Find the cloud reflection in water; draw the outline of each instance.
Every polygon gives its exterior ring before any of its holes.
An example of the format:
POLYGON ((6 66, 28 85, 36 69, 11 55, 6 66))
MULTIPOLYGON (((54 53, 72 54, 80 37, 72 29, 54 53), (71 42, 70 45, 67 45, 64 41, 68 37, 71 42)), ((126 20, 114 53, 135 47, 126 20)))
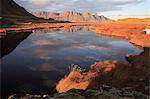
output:
MULTIPOLYGON (((34 92, 35 89, 39 91, 39 92, 44 90, 50 87, 55 85, 59 79, 60 79, 65 75, 68 70, 68 66, 72 65, 70 64, 75 64, 79 65, 83 68, 88 68, 89 65, 94 63, 96 61, 109 59, 110 60, 116 59, 120 61, 125 63, 124 55, 131 53, 132 54, 138 54, 142 51, 136 48, 127 41, 118 39, 112 39, 114 38, 100 36, 100 37, 96 36, 94 31, 90 31, 87 27, 82 28, 80 27, 73 28, 63 28, 59 29, 43 30, 39 30, 34 33, 31 34, 28 38, 21 42, 15 50, 8 55, 2 59, 3 65, 4 76, 5 76, 7 80, 4 80, 5 85, 10 85, 10 88, 14 88, 17 89, 18 87, 25 91, 24 86, 33 86, 33 89, 28 87, 26 88, 28 88, 34 92), (58 30, 63 30, 61 31, 56 31, 58 30), (8 73, 9 71, 9 74, 5 74, 8 73)), ((6 90, 10 91, 13 89, 8 89, 6 90)))

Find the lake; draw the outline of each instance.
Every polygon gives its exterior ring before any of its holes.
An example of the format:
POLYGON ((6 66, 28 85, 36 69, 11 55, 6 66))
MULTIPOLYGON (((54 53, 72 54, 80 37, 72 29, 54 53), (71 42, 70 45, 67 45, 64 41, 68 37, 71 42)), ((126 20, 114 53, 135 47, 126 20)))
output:
POLYGON ((134 46, 130 43, 128 41, 117 38, 114 38, 102 36, 96 36, 96 33, 87 27, 72 27, 70 28, 60 28, 37 30, 33 33, 9 33, 5 38, 4 36, 1 40, 2 45, 1 52, 2 50, 1 61, 2 87, 2 96, 6 96, 11 95, 17 93, 34 93, 38 94, 45 93, 50 93, 51 90, 53 90, 58 81, 66 74, 70 71, 68 67, 72 64, 78 65, 83 68, 88 69, 90 65, 98 61, 105 60, 117 60, 123 63, 128 63, 125 59, 125 55, 130 54, 139 54, 142 50, 134 46))

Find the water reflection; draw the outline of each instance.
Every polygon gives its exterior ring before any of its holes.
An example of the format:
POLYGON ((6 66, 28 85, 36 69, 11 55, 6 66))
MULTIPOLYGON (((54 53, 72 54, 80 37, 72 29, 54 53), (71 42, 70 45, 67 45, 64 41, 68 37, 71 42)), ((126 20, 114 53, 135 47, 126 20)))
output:
POLYGON ((44 33, 53 32, 59 31, 64 32, 87 32, 91 30, 86 26, 81 26, 83 27, 79 26, 73 26, 71 27, 67 27, 57 28, 43 29, 36 30, 36 32, 40 32, 44 33))
POLYGON ((91 30, 87 27, 86 26, 84 27, 77 26, 76 28, 76 26, 74 27, 66 28, 68 27, 64 28, 60 28, 61 31, 66 32, 87 32, 91 30))
POLYGON ((1 51, 0 49, 1 54, 0 57, 4 57, 3 56, 8 54, 14 50, 20 42, 21 42, 28 37, 31 33, 29 32, 24 32, 20 33, 11 33, 7 35, 3 36, 4 37, 0 39, 1 47, 1 51))
POLYGON ((91 87, 98 88, 104 84, 107 85, 120 88, 127 88, 131 90, 131 89, 142 92, 146 94, 150 95, 150 88, 149 90, 150 82, 149 74, 150 64, 150 48, 144 48, 144 51, 142 52, 138 55, 130 55, 126 57, 130 64, 127 64, 117 63, 113 69, 106 73, 106 72, 102 70, 99 74, 99 76, 95 79, 91 85, 91 87))
MULTIPOLYGON (((95 32, 91 31, 86 27, 83 28, 79 27, 70 28, 50 29, 38 30, 28 36, 28 38, 24 40, 20 40, 21 44, 11 41, 11 46, 18 45, 15 50, 6 56, 1 59, 2 63, 2 95, 10 95, 16 93, 39 93, 49 91, 51 87, 54 87, 57 82, 65 75, 68 70, 68 66, 72 64, 77 64, 84 68, 88 68, 88 66, 96 61, 103 60, 113 60, 115 59, 121 62, 125 63, 127 62, 124 57, 127 54, 140 54, 141 50, 131 45, 128 41, 101 36, 99 37, 95 35, 95 32)), ((14 36, 10 38, 20 39, 24 37, 14 36)), ((23 35, 29 35, 28 33, 26 34, 20 33, 23 35)), ((8 44, 9 40, 4 44, 8 44)), ((16 47, 11 47, 9 48, 13 49, 16 47)))

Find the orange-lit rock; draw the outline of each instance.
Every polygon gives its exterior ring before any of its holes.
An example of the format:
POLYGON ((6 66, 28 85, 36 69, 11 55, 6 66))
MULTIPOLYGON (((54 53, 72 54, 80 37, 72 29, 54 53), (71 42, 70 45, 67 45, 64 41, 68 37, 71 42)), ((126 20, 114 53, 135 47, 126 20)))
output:
POLYGON ((117 61, 103 61, 96 63, 92 65, 91 65, 90 69, 91 68, 88 72, 83 73, 79 71, 75 70, 72 70, 69 74, 69 75, 65 77, 61 80, 59 82, 56 87, 56 89, 59 93, 66 92, 71 89, 80 89, 84 90, 90 85, 92 80, 93 80, 93 78, 97 77, 99 72, 101 71, 105 72, 109 72, 110 71, 114 68, 115 68, 115 63, 116 65, 117 61))
POLYGON ((135 24, 130 22, 128 23, 125 21, 120 21, 122 22, 118 21, 120 22, 116 22, 102 23, 101 25, 97 26, 91 26, 91 29, 95 30, 97 36, 98 35, 103 35, 110 36, 119 37, 129 40, 130 42, 143 47, 150 47, 150 36, 149 34, 145 34, 145 28, 149 26, 148 22, 146 23, 145 21, 145 25, 142 21, 141 24, 139 20, 138 23, 135 24))
POLYGON ((132 35, 130 39, 130 42, 135 44, 138 45, 145 47, 150 47, 150 35, 146 34, 148 35, 144 34, 140 34, 142 35, 132 35))
POLYGON ((146 88, 150 86, 149 81, 149 75, 150 65, 149 61, 150 57, 150 48, 144 48, 144 51, 142 52, 138 55, 130 55, 126 57, 130 64, 115 63, 115 67, 110 71, 106 73, 106 72, 101 71, 98 75, 91 83, 90 88, 98 88, 104 84, 107 85, 118 88, 123 88, 127 87, 133 89, 131 90, 136 90, 144 93, 149 94, 150 90, 150 89, 146 88))
POLYGON ((149 52, 150 54, 150 48, 144 48, 144 53, 143 51, 140 55, 136 55, 128 56, 126 57, 130 64, 121 64, 114 60, 115 61, 101 61, 91 65, 90 68, 90 70, 88 72, 82 73, 79 71, 74 70, 70 72, 68 76, 66 76, 61 80, 59 82, 56 87, 56 90, 61 93, 61 92, 65 92, 71 89, 82 89, 84 90, 88 88, 93 88, 97 90, 103 85, 107 85, 118 88, 124 88, 128 87, 134 90, 140 91, 147 94, 149 93, 149 89, 146 89, 147 86, 149 86, 148 79, 149 81, 149 68, 150 66, 149 61, 150 57, 149 52))
POLYGON ((117 62, 116 60, 112 61, 101 61, 91 65, 91 69, 95 71, 100 72, 101 70, 105 72, 108 72, 114 69, 117 62))
POLYGON ((78 71, 74 71, 74 70, 70 72, 68 76, 61 80, 59 82, 56 87, 56 89, 59 93, 63 92, 67 92, 69 90, 74 88, 75 89, 80 89, 85 90, 88 86, 92 80, 92 78, 96 76, 97 75, 96 72, 92 72, 84 73, 82 75, 82 73, 78 71))

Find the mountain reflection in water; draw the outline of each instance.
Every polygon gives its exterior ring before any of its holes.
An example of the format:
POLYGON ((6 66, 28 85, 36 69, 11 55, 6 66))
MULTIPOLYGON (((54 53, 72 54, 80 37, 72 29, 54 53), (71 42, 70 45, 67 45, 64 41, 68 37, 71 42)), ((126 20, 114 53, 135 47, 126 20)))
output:
POLYGON ((65 32, 87 32, 91 30, 86 26, 83 27, 79 26, 74 26, 70 27, 69 28, 67 27, 58 28, 44 29, 36 30, 39 32, 45 33, 52 32, 60 31, 65 32))
POLYGON ((12 33, 8 34, 6 38, 2 39, 3 45, 1 49, 2 53, 1 63, 2 63, 1 69, 2 77, 2 96, 11 95, 17 93, 44 93, 48 93, 52 87, 54 87, 57 82, 68 72, 68 67, 72 64, 76 64, 82 67, 87 69, 89 65, 97 61, 104 60, 117 60, 120 62, 127 63, 124 57, 127 54, 138 54, 142 51, 125 40, 116 39, 108 37, 100 36, 101 37, 96 36, 94 31, 90 31, 88 27, 72 27, 70 28, 61 28, 47 29, 37 30, 33 33, 12 33))
POLYGON ((24 32, 20 33, 11 33, 7 35, 0 39, 1 47, 0 53, 1 51, 0 57, 4 57, 3 56, 8 54, 14 50, 20 42, 21 42, 28 37, 31 33, 29 32, 24 32))

